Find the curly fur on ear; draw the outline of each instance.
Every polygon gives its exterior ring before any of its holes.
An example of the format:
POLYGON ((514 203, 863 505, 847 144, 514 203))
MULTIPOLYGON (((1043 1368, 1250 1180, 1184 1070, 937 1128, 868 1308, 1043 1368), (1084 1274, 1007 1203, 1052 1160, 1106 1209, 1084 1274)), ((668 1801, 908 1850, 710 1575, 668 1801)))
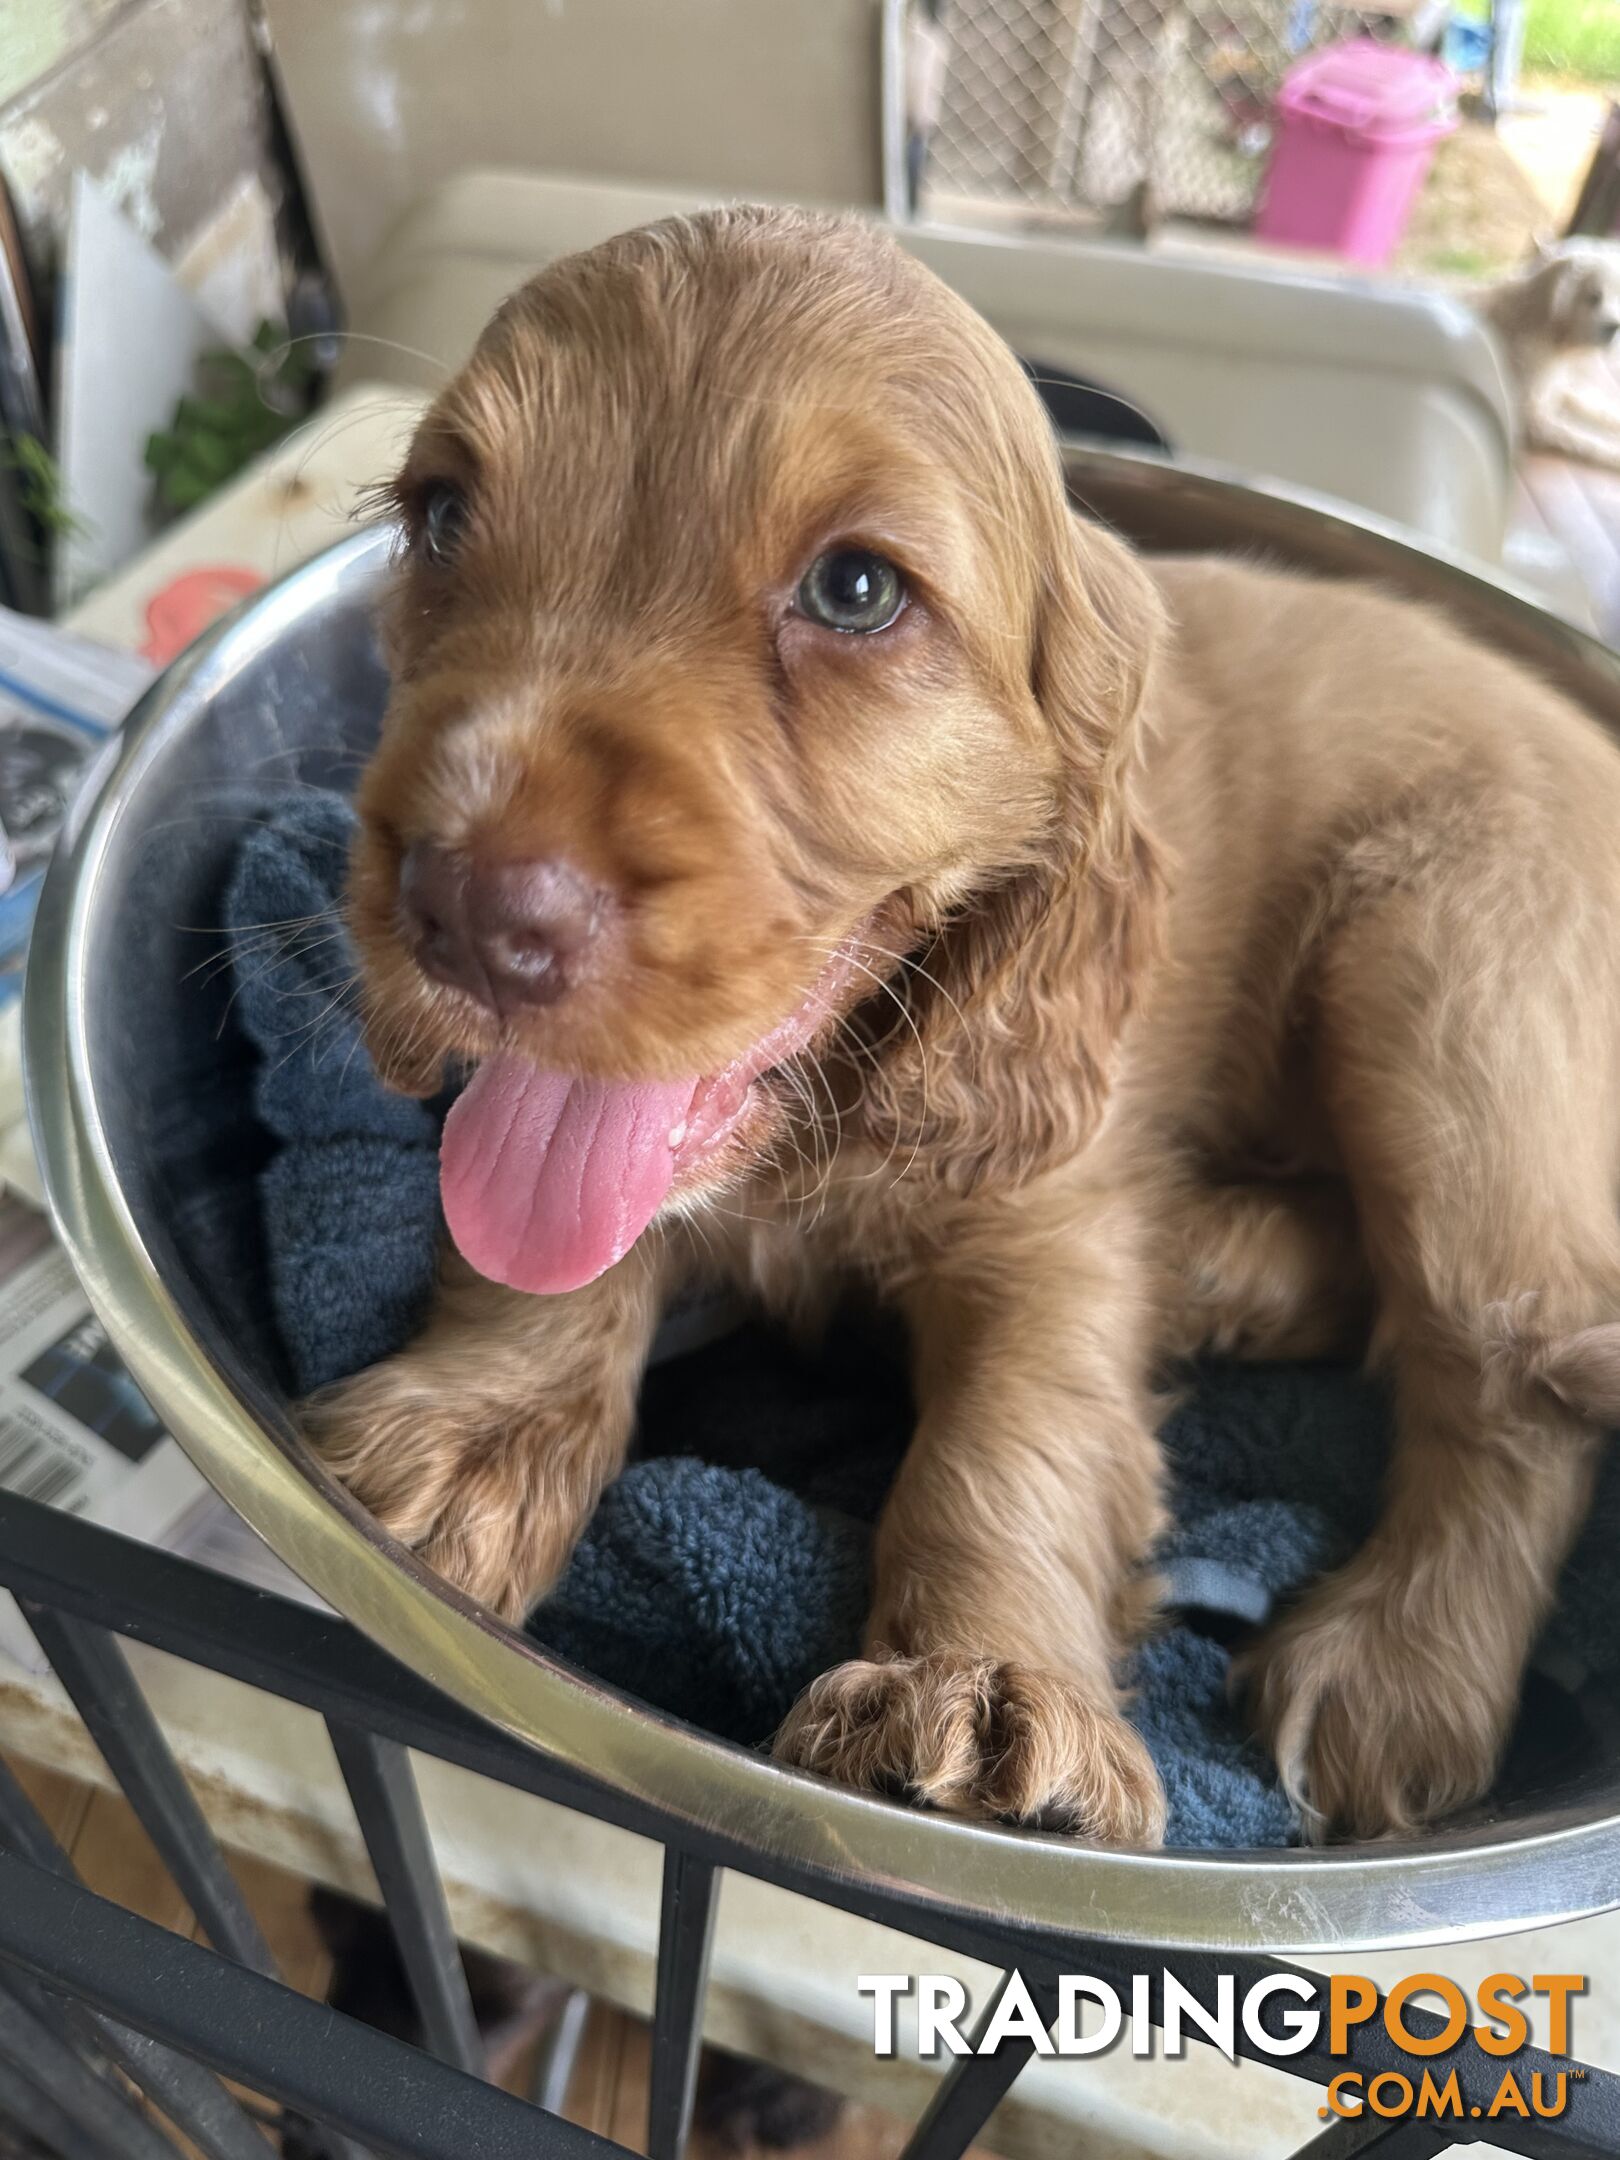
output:
POLYGON ((911 978, 909 1002, 917 1034, 885 1055, 883 1104, 921 1168, 952 1190, 969 1191, 992 1179, 1016 1184, 1078 1152, 1097 1126, 1111 1085, 1119 1037, 1161 941, 1163 866, 1136 803, 1141 715, 1166 618, 1157 590, 1125 545, 1061 507, 1052 521, 1030 662, 1030 687, 1061 751, 1057 812, 1034 860, 948 917, 911 978), (1064 1089, 1050 1086, 1054 1069, 1073 1077, 1064 1089))

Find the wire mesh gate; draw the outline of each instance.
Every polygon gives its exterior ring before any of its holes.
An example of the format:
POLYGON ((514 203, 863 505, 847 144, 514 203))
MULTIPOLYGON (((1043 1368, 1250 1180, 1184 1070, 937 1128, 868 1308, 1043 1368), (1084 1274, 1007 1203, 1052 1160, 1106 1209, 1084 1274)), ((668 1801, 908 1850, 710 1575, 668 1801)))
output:
POLYGON ((939 0, 907 9, 903 35, 914 202, 932 216, 971 214, 990 205, 1040 212, 1106 214, 1147 190, 1156 215, 1239 224, 1250 219, 1269 144, 1273 101, 1288 67, 1307 51, 1356 34, 1385 34, 1406 7, 1353 7, 1334 0, 939 0))
MULTIPOLYGON (((479 2036, 410 1761, 414 1749, 664 1843, 647 2148, 653 2160, 678 2160, 690 2122, 720 1870, 743 1859, 725 1844, 515 1742, 384 1654, 346 1623, 242 1585, 22 1499, 0 1496, 0 1583, 17 1595, 54 1670, 213 1946, 195 1945, 87 1891, 19 1785, 0 1762, 0 2120, 55 2160, 173 2160, 175 2132, 206 2160, 267 2160, 266 2123, 225 2088, 223 2077, 326 2127, 331 2160, 593 2160, 625 2149, 482 2081, 479 2036), (287 1987, 132 1672, 119 1638, 138 1640, 314 1710, 327 1721, 432 2054, 342 2016, 287 1987)), ((1045 2021, 1057 2016, 1060 1975, 1082 1971, 1128 1995, 1143 1974, 1152 2022, 1161 2024, 1166 1971, 1208 2006, 1220 1972, 1245 1991, 1270 1974, 1290 1974, 1302 1992, 1258 2011, 1260 2030, 1283 2037, 1289 2012, 1326 1994, 1320 1977, 1258 1957, 1154 1953, 1037 1930, 1002 1929, 903 1894, 865 1889, 800 1865, 766 1869, 751 1855, 746 1870, 836 1907, 1020 1974, 1045 2021)), ((1301 2151, 1325 2160, 1373 2152, 1411 2160, 1483 2138, 1538 2160, 1613 2160, 1620 2155, 1620 2076, 1583 2070, 1560 2117, 1505 2126, 1483 2119, 1503 2070, 1470 2033, 1424 2062, 1439 2079, 1457 2073, 1461 2120, 1337 2119, 1301 2151)), ((957 2059, 907 2143, 906 2160, 958 2160, 1035 2050, 1029 2039, 957 2059)), ((1378 2021, 1368 2021, 1337 2056, 1322 2037, 1281 2065, 1320 2086, 1348 2068, 1367 2079, 1413 2067, 1378 2021)), ((1528 2048, 1512 2064, 1524 2083, 1571 2066, 1528 2048)), ((1408 2008, 1408 2030, 1432 2039, 1444 2021, 1408 2008)), ((1273 2063, 1244 2024, 1236 2051, 1273 2063)))

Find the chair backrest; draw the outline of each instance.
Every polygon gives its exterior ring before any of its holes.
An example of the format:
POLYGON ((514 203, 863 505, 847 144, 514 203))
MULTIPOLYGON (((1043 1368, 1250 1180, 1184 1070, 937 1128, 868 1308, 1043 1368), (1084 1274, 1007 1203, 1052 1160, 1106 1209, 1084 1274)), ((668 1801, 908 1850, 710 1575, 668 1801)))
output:
MULTIPOLYGON (((1414 289, 1282 268, 1229 251, 1161 249, 901 227, 896 237, 971 301, 1021 353, 1116 389, 1151 415, 1182 453, 1330 494, 1490 562, 1500 556, 1511 488, 1513 427, 1507 390, 1486 332, 1460 302, 1414 289)), ((345 380, 381 379, 429 389, 463 358, 497 303, 544 263, 639 223, 700 205, 703 194, 490 171, 467 173, 429 193, 400 223, 354 291, 345 380)))

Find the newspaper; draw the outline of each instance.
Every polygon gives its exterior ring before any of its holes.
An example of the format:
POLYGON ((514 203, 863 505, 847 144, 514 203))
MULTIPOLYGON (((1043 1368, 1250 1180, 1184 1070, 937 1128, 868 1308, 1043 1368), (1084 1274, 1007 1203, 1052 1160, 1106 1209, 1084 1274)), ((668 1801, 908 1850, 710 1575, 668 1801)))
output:
MULTIPOLYGON (((359 492, 377 473, 397 465, 412 416, 392 393, 349 392, 81 602, 72 619, 103 643, 0 609, 0 745, 13 734, 15 806, 0 808, 9 853, 0 898, 0 1180, 14 1195, 41 1196, 22 1111, 16 996, 44 855, 74 791, 155 671, 135 648, 172 651, 235 598, 344 536, 359 492)), ((0 1482, 42 1481, 55 1504, 263 1587, 318 1602, 206 1485, 167 1432, 157 1438, 121 1394, 113 1424, 139 1461, 75 1413, 72 1402, 27 1378, 26 1369, 49 1350, 37 1377, 61 1390, 69 1365, 98 1373, 71 1391, 81 1404, 106 1392, 109 1357, 81 1295, 74 1292, 60 1251, 25 1284, 17 1279, 49 1246, 42 1217, 34 1215, 32 1259, 0 1238, 0 1300, 36 1331, 30 1356, 13 1345, 8 1315, 0 1311, 0 1405, 10 1419, 25 1410, 15 1469, 0 1482)), ((0 1611, 0 1648, 43 1670, 20 1616, 0 1611)), ((10 1216, 16 1200, 0 1199, 0 1226, 10 1216)))
POLYGON ((114 1351, 44 1218, 20 1198, 0 1197, 0 1488, 100 1520, 136 1536, 173 1528, 178 1507, 191 1507, 208 1489, 185 1460, 114 1351))
POLYGON ((151 665, 135 654, 107 648, 0 607, 0 1006, 17 998, 42 875, 69 806, 91 763, 152 677, 151 665))
MULTIPOLYGON (((252 1532, 197 1472, 141 1393, 95 1316, 44 1217, 23 1200, 0 1196, 0 1488, 52 1506, 267 1589, 317 1605, 321 1602, 252 1532)), ((35 1672, 46 1664, 12 1599, 0 1592, 0 1654, 35 1672)))
MULTIPOLYGON (((277 1592, 319 1602, 207 1485, 147 1403, 96 1319, 42 1213, 14 1190, 0 1193, 0 1488, 59 1508, 277 1592)), ((20 1052, 15 1009, 43 870, 74 795, 90 766, 152 675, 147 662, 0 609, 0 1124, 0 1172, 10 1185, 38 1196, 21 1104, 20 1052)), ((13 1600, 0 1592, 0 1654, 33 1672, 46 1663, 13 1600)))
MULTIPOLYGON (((19 1198, 0 1196, 0 1489, 53 1506, 280 1594, 320 1602, 213 1491, 166 1430, 109 1341, 43 1215, 19 1198)), ((43 1671, 46 1663, 13 1600, 0 1592, 0 1654, 31 1671, 43 1671)))
MULTIPOLYGON (((0 1305, 0 1489, 47 1504, 280 1594, 320 1602, 208 1486, 150 1406, 108 1340, 38 1206, 39 1188, 23 1111, 17 1002, 40 883, 73 797, 154 673, 147 660, 0 607, 0 1305)), ((0 1591, 0 1656, 39 1674, 47 1664, 13 1599, 0 1591)))
POLYGON ((46 864, 74 796, 95 761, 153 675, 147 661, 0 607, 0 1184, 39 1200, 39 1184, 23 1114, 18 1004, 34 914, 46 864))

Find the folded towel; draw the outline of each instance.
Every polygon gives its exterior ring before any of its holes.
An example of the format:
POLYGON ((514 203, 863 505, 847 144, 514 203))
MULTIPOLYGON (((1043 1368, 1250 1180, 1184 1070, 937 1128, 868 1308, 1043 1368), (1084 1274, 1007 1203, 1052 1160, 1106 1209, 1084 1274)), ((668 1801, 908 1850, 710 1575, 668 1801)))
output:
POLYGON ((437 1156, 442 1108, 384 1091, 363 1048, 353 1007, 354 958, 336 912, 354 815, 341 795, 300 792, 252 822, 226 891, 223 920, 234 951, 236 1004, 243 1030, 262 1053, 254 1088, 254 1108, 278 1147, 259 1179, 264 1238, 276 1321, 299 1395, 376 1362, 411 1336, 431 1289, 439 1235, 437 1156))
MULTIPOLYGON (((648 1371, 632 1462, 604 1496, 561 1583, 528 1622, 536 1639, 599 1677, 729 1740, 763 1744, 809 1679, 857 1650, 868 1594, 871 1528, 906 1443, 912 1414, 901 1362, 882 1332, 849 1318, 812 1357, 754 1325, 648 1371)), ((243 1028, 260 1051, 254 1109, 277 1147, 259 1181, 272 1301, 289 1368, 300 1393, 371 1363, 408 1339, 429 1297, 440 1235, 435 1152, 446 1101, 424 1106, 385 1093, 361 1045, 350 995, 354 964, 335 914, 353 816, 341 797, 304 793, 272 801, 246 831, 225 901, 243 1028), (264 924, 309 921, 266 947, 264 924)), ((1199 1365, 1164 1430, 1174 1520, 1158 1557, 1170 1591, 1169 1621, 1136 1657, 1131 1710, 1167 1785, 1170 1842, 1202 1848, 1285 1844, 1295 1825, 1267 1761, 1245 1736, 1227 1701, 1228 1641, 1302 1583, 1351 1552, 1370 1526, 1389 1438, 1388 1403, 1376 1383, 1341 1367, 1199 1365)), ((1610 1558, 1620 1535, 1620 1476, 1611 1457, 1539 1663, 1566 1687, 1620 1679, 1620 1611, 1610 1558)), ((1580 1745, 1574 1719, 1559 1744, 1580 1745)))

